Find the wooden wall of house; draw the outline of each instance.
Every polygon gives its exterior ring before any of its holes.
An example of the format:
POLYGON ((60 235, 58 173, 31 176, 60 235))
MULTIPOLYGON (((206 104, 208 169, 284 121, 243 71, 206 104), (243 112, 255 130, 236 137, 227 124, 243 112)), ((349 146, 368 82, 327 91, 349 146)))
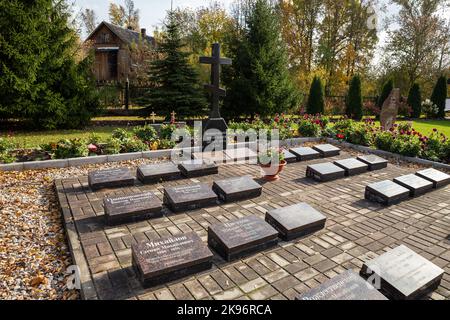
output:
POLYGON ((126 44, 105 26, 103 26, 93 35, 91 37, 95 49, 107 47, 119 47, 119 51, 106 51, 96 50, 94 66, 94 73, 98 81, 124 81, 130 72, 131 65, 130 60, 131 60, 129 52, 128 45, 126 44), (115 61, 117 61, 117 66, 115 67, 115 61))

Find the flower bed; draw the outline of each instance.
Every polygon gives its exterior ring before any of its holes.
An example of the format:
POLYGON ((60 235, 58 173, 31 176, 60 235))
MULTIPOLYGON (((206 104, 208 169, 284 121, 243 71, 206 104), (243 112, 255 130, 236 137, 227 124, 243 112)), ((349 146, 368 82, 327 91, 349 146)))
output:
MULTIPOLYGON (((281 114, 265 122, 258 117, 251 121, 229 123, 229 128, 235 131, 236 135, 243 134, 249 130, 254 130, 258 135, 265 132, 270 139, 272 129, 279 129, 279 140, 303 137, 320 137, 329 138, 378 149, 410 157, 416 157, 436 162, 450 163, 450 139, 436 129, 428 136, 417 131, 408 123, 401 123, 389 131, 384 131, 371 119, 360 123, 344 117, 333 122, 327 117, 306 115, 300 118, 292 118, 281 114)), ((93 156, 112 155, 128 153, 173 149, 177 144, 171 140, 173 132, 177 129, 189 130, 190 137, 195 137, 192 128, 172 124, 162 125, 159 133, 150 125, 135 128, 132 132, 121 129, 116 129, 107 141, 100 141, 99 137, 93 134, 87 139, 80 139, 62 140, 58 142, 47 144, 36 150, 13 150, 14 146, 5 139, 0 138, 0 163, 11 163, 17 161, 22 161, 66 159, 93 156)), ((236 137, 231 143, 239 141, 236 137)), ((192 140, 192 146, 196 141, 192 140)))

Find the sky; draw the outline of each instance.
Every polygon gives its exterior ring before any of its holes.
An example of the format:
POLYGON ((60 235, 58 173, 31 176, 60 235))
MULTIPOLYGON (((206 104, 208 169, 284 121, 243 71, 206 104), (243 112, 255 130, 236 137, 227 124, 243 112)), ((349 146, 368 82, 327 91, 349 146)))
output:
MULTIPOLYGON (((146 28, 148 34, 152 34, 155 27, 160 25, 171 5, 171 0, 134 0, 135 5, 140 11, 140 24, 141 28, 146 28)), ((92 9, 96 12, 98 22, 104 21, 108 21, 108 10, 110 1, 124 5, 124 0, 74 0, 75 12, 80 12, 87 8, 92 9)), ((382 27, 382 22, 387 15, 391 15, 398 11, 395 6, 384 6, 389 1, 387 0, 380 0, 380 7, 376 9, 379 21, 379 39, 378 48, 375 55, 375 61, 372 61, 376 64, 380 57, 386 40, 386 31, 382 27), (385 7, 384 11, 380 8, 385 7)), ((177 7, 187 8, 185 7, 195 8, 208 5, 210 0, 173 0, 175 9, 177 7)), ((234 0, 219 0, 219 2, 223 4, 225 8, 229 9, 234 0)))

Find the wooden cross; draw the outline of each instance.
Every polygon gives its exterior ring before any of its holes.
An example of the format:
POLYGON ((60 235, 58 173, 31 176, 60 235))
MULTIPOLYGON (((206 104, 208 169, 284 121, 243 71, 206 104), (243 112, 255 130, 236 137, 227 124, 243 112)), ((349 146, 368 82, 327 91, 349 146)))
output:
POLYGON ((220 69, 221 65, 231 65, 233 60, 226 58, 220 58, 220 44, 216 43, 212 45, 212 57, 200 57, 199 62, 202 64, 211 64, 211 84, 206 84, 205 89, 211 93, 212 97, 212 102, 211 113, 210 118, 221 118, 219 106, 219 101, 220 97, 226 96, 226 91, 220 87, 220 69))
POLYGON ((156 118, 156 113, 154 111, 149 115, 151 115, 153 124, 155 124, 155 119, 156 121, 155 116, 156 118))

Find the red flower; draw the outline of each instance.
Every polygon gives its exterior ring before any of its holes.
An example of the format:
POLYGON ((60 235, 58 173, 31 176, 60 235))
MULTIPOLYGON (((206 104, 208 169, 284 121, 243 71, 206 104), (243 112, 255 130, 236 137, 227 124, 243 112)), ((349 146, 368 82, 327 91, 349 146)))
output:
POLYGON ((341 140, 345 139, 345 136, 342 134, 338 134, 336 137, 341 140))

